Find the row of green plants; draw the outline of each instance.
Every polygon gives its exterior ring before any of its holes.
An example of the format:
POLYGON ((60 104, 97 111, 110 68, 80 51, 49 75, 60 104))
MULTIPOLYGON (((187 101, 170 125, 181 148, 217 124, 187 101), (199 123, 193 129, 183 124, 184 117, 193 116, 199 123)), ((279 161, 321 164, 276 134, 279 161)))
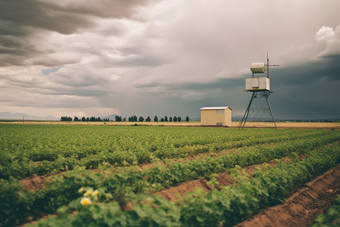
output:
POLYGON ((57 226, 173 226, 232 226, 246 219, 246 217, 258 210, 269 206, 273 206, 283 201, 287 195, 297 188, 333 167, 340 161, 340 148, 338 145, 329 147, 321 152, 317 150, 309 152, 306 159, 299 161, 297 154, 292 155, 293 160, 290 162, 280 162, 273 168, 258 170, 251 179, 240 174, 234 174, 233 179, 238 187, 231 186, 221 187, 221 190, 212 189, 207 195, 203 190, 197 190, 193 193, 186 194, 186 197, 177 204, 159 197, 147 194, 136 194, 131 192, 127 195, 133 203, 133 208, 125 211, 121 209, 118 202, 105 202, 107 196, 103 190, 98 190, 95 196, 90 195, 92 191, 87 192, 83 195, 80 194, 66 206, 63 206, 58 209, 59 215, 56 217, 50 217, 46 220, 40 220, 35 224, 30 226, 48 227, 57 226), (78 210, 78 215, 70 214, 72 210, 78 210))
POLYGON ((2 151, 15 155, 16 158, 24 157, 34 161, 40 161, 45 160, 52 161, 58 158, 58 155, 69 157, 75 154, 81 158, 91 154, 95 154, 101 151, 107 151, 111 152, 118 151, 132 151, 145 150, 153 152, 163 148, 178 148, 188 146, 206 145, 212 143, 222 143, 236 141, 246 139, 253 139, 268 138, 279 135, 300 134, 297 130, 288 132, 284 130, 265 130, 262 132, 254 130, 250 132, 232 129, 226 130, 221 129, 183 128, 136 127, 123 126, 107 127, 64 126, 54 125, 3 125, 0 129, 0 146, 2 151))
MULTIPOLYGON (((46 140, 41 141, 41 133, 30 137, 25 141, 22 136, 32 134, 37 130, 34 125, 33 130, 10 138, 14 141, 1 144, 4 148, 0 150, 0 178, 7 179, 14 177, 20 179, 35 174, 41 175, 49 173, 56 173, 60 171, 71 170, 77 165, 84 166, 88 169, 98 168, 101 163, 106 162, 111 165, 120 166, 136 165, 146 163, 175 158, 182 158, 194 154, 219 151, 225 149, 256 145, 266 143, 281 142, 301 138, 309 138, 323 135, 332 134, 336 131, 264 130, 261 134, 259 130, 248 131, 244 130, 231 131, 214 129, 203 131, 199 134, 195 131, 184 129, 173 128, 161 130, 155 127, 141 127, 136 132, 133 128, 130 132, 126 126, 111 130, 94 127, 90 128, 89 131, 83 131, 84 135, 82 138, 78 138, 70 139, 65 146, 60 128, 71 134, 77 132, 76 129, 84 130, 84 126, 69 126, 45 128, 44 135, 46 140), (95 134, 90 132, 95 128, 94 132, 101 133, 102 138, 99 146, 94 140, 88 139, 95 134), (143 137, 146 141, 140 141, 138 135, 151 136, 149 137, 143 137), (85 141, 90 140, 93 144, 84 144, 84 137, 85 141), (47 129, 56 131, 48 134, 47 129), (125 132, 129 132, 132 135, 127 136, 125 132), (54 142, 47 140, 52 137, 54 142), (182 136, 188 140, 183 141, 182 136), (73 142, 73 145, 68 143, 73 142)), ((7 135, 12 135, 19 132, 15 129, 13 133, 9 130, 7 135)), ((10 137, 6 137, 0 139, 4 141, 10 137)))
POLYGON ((52 213, 59 207, 68 203, 77 197, 79 188, 86 186, 94 188, 105 188, 104 193, 107 197, 107 201, 116 201, 119 203, 123 203, 128 193, 146 193, 155 192, 163 189, 168 186, 172 186, 187 181, 197 179, 203 176, 209 177, 211 174, 225 172, 233 168, 237 165, 243 167, 251 165, 259 164, 294 154, 298 155, 303 154, 308 155, 308 152, 316 148, 324 149, 324 146, 332 143, 340 139, 335 135, 329 135, 311 139, 297 140, 274 146, 269 146, 263 145, 256 148, 249 149, 241 149, 236 153, 232 152, 215 158, 209 157, 205 159, 192 160, 186 163, 172 163, 165 166, 160 165, 153 168, 141 171, 136 171, 136 167, 124 168, 118 168, 117 173, 103 173, 101 172, 95 173, 85 170, 85 167, 76 168, 72 171, 65 173, 65 177, 59 175, 55 176, 54 180, 46 184, 47 188, 33 191, 22 192, 23 188, 21 183, 15 180, 3 180, 0 186, 0 208, 2 215, 0 215, 0 221, 8 219, 8 223, 12 223, 18 220, 23 220, 27 217, 39 212, 52 213))
POLYGON ((72 170, 76 166, 84 166, 88 169, 93 168, 97 168, 104 162, 110 165, 114 165, 115 167, 141 164, 136 159, 136 155, 143 156, 143 155, 149 158, 148 162, 154 162, 160 160, 166 160, 166 158, 181 158, 194 154, 206 152, 210 151, 211 152, 238 147, 243 147, 252 144, 259 144, 271 142, 282 142, 296 140, 302 138, 307 139, 311 139, 319 137, 325 133, 318 131, 320 132, 311 132, 308 134, 286 136, 282 136, 260 139, 254 142, 253 140, 243 140, 221 144, 212 144, 190 147, 172 149, 157 151, 152 154, 146 151, 141 151, 138 153, 132 153, 127 151, 105 152, 103 151, 95 155, 90 155, 79 160, 79 159, 72 157, 67 157, 59 156, 59 158, 53 162, 48 161, 44 161, 37 163, 32 163, 28 158, 21 161, 17 160, 11 162, 9 161, 1 165, 0 172, 0 178, 7 179, 10 177, 14 177, 20 179, 29 176, 33 174, 42 175, 49 173, 56 173, 59 171, 72 170), (166 157, 165 156, 160 154, 166 154, 166 157))

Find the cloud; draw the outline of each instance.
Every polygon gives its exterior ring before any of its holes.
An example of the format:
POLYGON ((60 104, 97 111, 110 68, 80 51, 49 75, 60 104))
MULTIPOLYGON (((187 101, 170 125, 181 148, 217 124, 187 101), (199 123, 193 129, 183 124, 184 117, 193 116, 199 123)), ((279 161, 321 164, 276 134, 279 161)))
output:
POLYGON ((322 41, 327 42, 333 39, 334 39, 335 35, 334 30, 333 32, 333 28, 324 26, 319 29, 319 30, 316 34, 316 38, 314 38, 318 41, 322 41))
MULTIPOLYGON (((249 93, 244 92, 244 78, 251 75, 249 67, 252 62, 264 62, 268 50, 271 63, 281 66, 272 70, 273 105, 286 102, 278 96, 286 90, 299 97, 306 99, 305 93, 314 96, 315 104, 308 104, 309 109, 322 104, 333 105, 328 91, 322 88, 323 94, 329 95, 315 97, 318 85, 332 87, 331 91, 337 93, 333 86, 338 84, 339 39, 338 12, 340 5, 338 0, 330 0, 328 5, 318 1, 309 2, 289 0, 284 3, 262 0, 244 6, 243 2, 216 0, 208 2, 204 0, 176 0, 168 1, 146 0, 101 0, 88 2, 64 0, 53 2, 45 0, 10 1, 6 0, 0 2, 0 87, 3 91, 0 97, 0 104, 4 110, 16 107, 46 109, 69 108, 71 112, 89 107, 115 109, 122 114, 161 114, 166 113, 199 116, 199 108, 203 106, 222 105, 232 106, 234 113, 242 113, 249 99, 249 93), (306 89, 316 89, 313 93, 306 89)), ((332 113, 338 113, 336 107, 332 113)))
POLYGON ((0 20, 4 21, 6 28, 17 24, 21 27, 24 27, 34 29, 39 29, 58 32, 64 34, 71 34, 78 31, 83 28, 93 28, 96 24, 95 18, 119 18, 117 19, 127 18, 131 19, 135 18, 136 14, 135 8, 139 6, 144 6, 153 1, 149 0, 127 0, 123 1, 117 0, 101 0, 88 2, 80 1, 73 1, 67 0, 54 2, 43 0, 19 0, 14 2, 10 0, 3 0, 0 4, 0 20))
MULTIPOLYGON (((42 65, 50 67, 66 64, 71 64, 79 61, 78 53, 69 52, 69 48, 62 53, 55 45, 50 43, 51 39, 51 33, 58 33, 65 36, 59 36, 59 41, 68 35, 77 34, 81 34, 87 31, 107 36, 118 35, 123 35, 125 30, 121 24, 114 21, 108 24, 102 20, 124 19, 140 21, 142 18, 138 17, 137 9, 148 5, 153 2, 157 2, 159 0, 100 0, 88 2, 80 1, 72 1, 66 0, 54 2, 43 0, 19 0, 14 2, 10 0, 0 1, 0 66, 24 65, 42 65), (105 28, 99 26, 103 23, 107 25, 105 28)), ((61 43, 62 45, 71 46, 69 43, 61 43)), ((85 45, 83 49, 89 49, 85 45)), ((78 44, 71 42, 75 46, 78 44)), ((78 46, 78 51, 82 48, 78 46)))
POLYGON ((321 57, 329 55, 340 55, 340 25, 338 25, 333 31, 333 28, 324 26, 322 28, 321 27, 317 33, 315 38, 318 42, 327 44, 326 45, 326 49, 318 55, 321 57))

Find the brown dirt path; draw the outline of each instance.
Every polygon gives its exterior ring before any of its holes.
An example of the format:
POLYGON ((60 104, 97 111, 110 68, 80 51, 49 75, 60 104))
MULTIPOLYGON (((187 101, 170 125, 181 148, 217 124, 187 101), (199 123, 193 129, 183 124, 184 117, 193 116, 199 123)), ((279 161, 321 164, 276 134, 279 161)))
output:
POLYGON ((35 174, 32 175, 32 176, 22 179, 21 181, 26 189, 29 190, 36 190, 41 188, 45 188, 44 183, 48 181, 48 180, 47 176, 38 176, 35 174))
POLYGON ((301 188, 287 199, 281 204, 276 206, 261 210, 258 214, 248 217, 247 220, 235 226, 236 227, 267 227, 275 226, 279 227, 296 226, 303 227, 312 226, 317 215, 321 214, 330 207, 331 207, 336 197, 339 196, 340 180, 340 163, 337 166, 329 170, 309 183, 307 183, 305 187, 301 188))
MULTIPOLYGON (((179 198, 183 198, 186 192, 194 192, 197 187, 202 188, 205 192, 209 192, 213 187, 208 184, 209 180, 204 177, 199 178, 201 179, 184 182, 178 185, 179 186, 170 187, 159 192, 155 193, 155 195, 159 195, 168 200, 172 201, 177 202, 179 198)), ((220 185, 216 185, 217 190, 218 189, 222 186, 226 186, 234 184, 231 177, 228 172, 225 172, 217 174, 216 179, 220 185)), ((256 168, 254 167, 262 168, 262 164, 257 164, 257 165, 245 167, 241 170, 245 170, 251 177, 254 172, 256 172, 256 168)), ((271 167, 273 167, 277 164, 274 160, 267 164, 271 167)), ((285 157, 282 161, 287 161, 291 159, 289 157, 285 157)), ((305 156, 301 156, 302 159, 305 156)))
MULTIPOLYGON (((41 176, 34 174, 21 180, 20 180, 23 184, 27 191, 28 190, 35 190, 43 188, 45 188, 44 183, 50 181, 52 181, 48 178, 55 175, 50 173, 45 175, 41 176)), ((225 155, 232 152, 236 153, 239 148, 237 149, 232 148, 232 149, 214 152, 208 152, 197 154, 193 154, 182 159, 173 159, 172 163, 177 162, 181 162, 185 163, 186 161, 195 160, 199 158, 203 159, 209 156, 216 158, 216 157, 220 156, 225 155)), ((156 163, 148 163, 140 164, 137 166, 141 169, 136 168, 138 169, 135 170, 139 171, 152 168, 161 165, 165 166, 165 164, 163 161, 159 161, 156 163)), ((91 171, 96 173, 101 170, 96 169, 90 169, 87 171, 91 171)), ((63 171, 58 173, 59 174, 63 175, 63 171)), ((103 173, 107 172, 105 171, 107 170, 102 170, 103 173)))

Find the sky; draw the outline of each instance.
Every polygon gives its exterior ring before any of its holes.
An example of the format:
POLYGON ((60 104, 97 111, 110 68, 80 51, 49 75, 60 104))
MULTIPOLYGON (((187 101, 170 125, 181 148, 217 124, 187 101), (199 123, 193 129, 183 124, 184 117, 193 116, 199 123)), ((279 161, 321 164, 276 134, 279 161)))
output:
POLYGON ((245 77, 251 77, 250 65, 254 62, 265 62, 268 51, 271 64, 281 65, 271 68, 271 95, 269 99, 274 116, 283 119, 340 119, 340 0, 245 0, 241 1, 209 0, 102 0, 83 1, 79 0, 0 0, 0 112, 18 112, 38 116, 107 116, 113 114, 125 116, 178 116, 194 118, 200 117, 200 108, 211 106, 231 106, 233 118, 243 116, 252 94, 245 91, 245 77))

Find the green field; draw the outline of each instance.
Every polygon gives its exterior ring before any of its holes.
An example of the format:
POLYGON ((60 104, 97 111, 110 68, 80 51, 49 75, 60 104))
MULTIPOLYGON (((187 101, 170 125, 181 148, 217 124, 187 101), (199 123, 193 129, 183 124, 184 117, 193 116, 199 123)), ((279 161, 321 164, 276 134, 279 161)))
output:
POLYGON ((165 127, 147 126, 103 126, 61 125, 9 125, 3 124, 0 128, 0 221, 5 227, 23 222, 30 216, 36 217, 58 211, 59 216, 38 222, 36 226, 208 226, 228 226, 239 222, 258 209, 277 204, 295 188, 303 184, 340 162, 340 130, 248 129, 165 127), (177 204, 153 194, 165 188, 202 177, 210 178, 212 187, 216 184, 215 177, 217 173, 230 172, 238 186, 228 186, 212 190, 208 193, 198 191, 177 204), (33 174, 54 176, 44 188, 36 190, 26 190, 20 180, 33 174), (259 171, 251 178, 239 174, 239 170, 243 167, 260 164, 266 167, 259 171), (86 196, 93 201, 90 205, 84 206, 79 203, 88 189, 98 190, 98 196, 86 196), (138 168, 139 164, 154 163, 152 168, 138 168), (278 164, 274 167, 267 167, 266 163, 275 160, 278 164), (134 204, 132 209, 124 208, 127 203, 134 204), (287 162, 282 159, 288 156, 292 159, 287 162), (75 210, 80 212, 76 215, 70 213, 75 210), (106 170, 97 172, 90 169, 106 170))

